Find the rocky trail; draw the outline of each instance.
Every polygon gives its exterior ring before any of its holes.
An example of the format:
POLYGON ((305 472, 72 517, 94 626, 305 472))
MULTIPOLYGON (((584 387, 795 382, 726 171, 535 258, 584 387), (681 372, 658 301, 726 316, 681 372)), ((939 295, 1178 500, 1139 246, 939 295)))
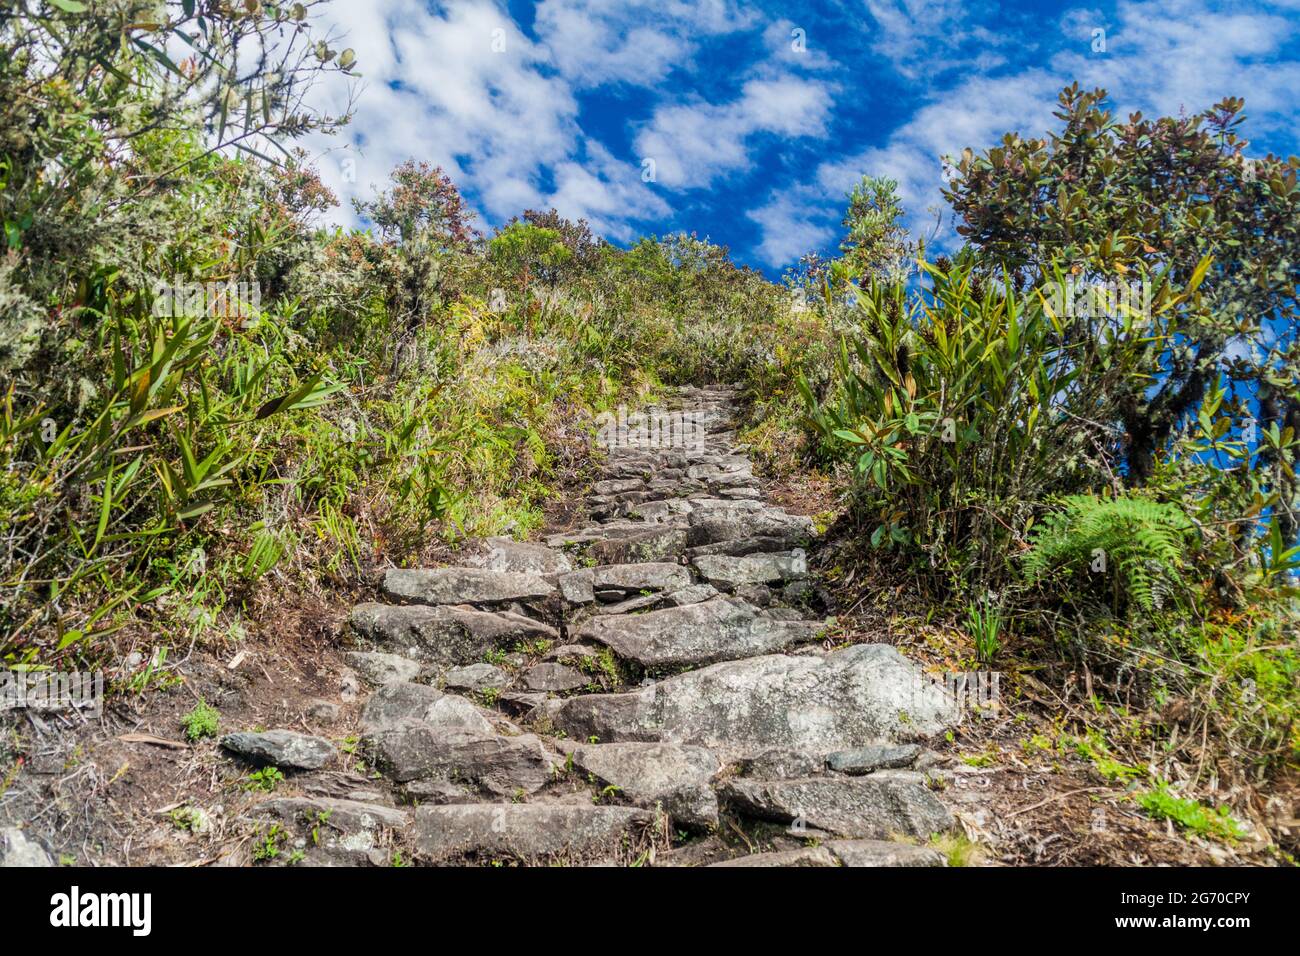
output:
POLYGON ((733 395, 725 389, 688 389, 648 416, 665 427, 621 431, 586 504, 590 525, 527 543, 497 537, 474 542, 458 553, 457 566, 387 570, 375 600, 355 605, 347 622, 355 648, 343 654, 349 671, 339 703, 319 702, 320 713, 357 713, 355 732, 339 738, 337 723, 323 734, 304 721, 221 735, 216 760, 243 774, 273 765, 288 783, 247 800, 225 846, 204 862, 381 865, 409 861, 474 864, 531 862, 726 866, 944 865, 931 837, 958 831, 954 808, 963 788, 948 785, 957 769, 924 745, 959 719, 954 698, 891 645, 864 643, 832 647, 822 590, 808 569, 807 549, 816 543, 812 521, 769 504, 732 427, 733 395))

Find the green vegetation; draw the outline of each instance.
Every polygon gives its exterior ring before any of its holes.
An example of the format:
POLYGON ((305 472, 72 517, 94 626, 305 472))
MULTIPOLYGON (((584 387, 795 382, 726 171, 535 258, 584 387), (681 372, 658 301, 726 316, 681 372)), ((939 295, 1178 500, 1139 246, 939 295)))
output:
POLYGON ((1013 670, 1022 663, 1059 680, 1086 673, 1093 705, 1084 737, 1102 731, 1113 739, 1082 751, 1108 780, 1132 780, 1154 744, 1198 783, 1218 777, 1257 784, 1300 762, 1300 651, 1285 635, 1300 629, 1297 456, 1300 451, 1300 346, 1296 340, 1296 289, 1300 279, 1300 159, 1246 158, 1241 100, 1228 99, 1196 117, 1115 119, 1107 110, 1105 92, 1069 88, 1059 97, 1062 128, 1041 139, 1011 133, 987 152, 964 151, 945 190, 966 243, 950 256, 931 259, 917 243, 917 273, 905 283, 894 266, 914 245, 898 227, 902 212, 891 181, 866 178, 850 197, 842 259, 810 260, 789 277, 841 338, 828 374, 805 374, 799 381, 815 458, 844 474, 851 494, 837 532, 861 541, 860 560, 891 590, 902 577, 917 583, 919 596, 963 622, 978 659, 1013 670))
MULTIPOLYGON (((638 400, 661 383, 720 380, 746 382, 755 394, 793 394, 793 374, 804 362, 798 342, 821 336, 818 315, 791 313, 785 290, 730 262, 725 249, 691 235, 649 238, 621 250, 552 212, 528 211, 487 240, 474 232, 457 188, 443 172, 418 161, 404 163, 357 208, 371 228, 348 232, 319 226, 335 199, 292 147, 293 138, 346 119, 293 112, 315 73, 355 68, 351 51, 316 50, 311 5, 210 10, 201 31, 181 6, 117 0, 84 14, 25 0, 2 22, 0 206, 8 252, 0 269, 0 380, 0 655, 9 667, 105 663, 117 635, 168 633, 184 640, 225 641, 227 624, 274 593, 357 582, 379 557, 409 564, 440 539, 536 529, 545 503, 567 477, 572 447, 590 440, 595 413, 638 400), (274 58, 227 87, 233 39, 282 33, 307 57, 276 76, 274 58), (157 54, 182 31, 193 38, 194 56, 178 65, 157 54)), ((122 681, 143 690, 167 678, 152 662, 122 681)))
POLYGON ((248 774, 245 784, 245 789, 250 791, 273 792, 279 784, 283 782, 285 778, 283 773, 277 768, 272 765, 252 772, 248 774))
POLYGON ((197 741, 205 737, 215 736, 218 730, 220 716, 218 711, 201 698, 192 710, 181 719, 187 738, 191 741, 197 741))

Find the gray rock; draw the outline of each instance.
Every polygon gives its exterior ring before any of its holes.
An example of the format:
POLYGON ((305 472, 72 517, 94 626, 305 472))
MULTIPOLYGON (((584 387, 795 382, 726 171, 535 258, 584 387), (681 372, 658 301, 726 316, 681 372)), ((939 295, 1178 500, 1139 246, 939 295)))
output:
POLYGON ((370 683, 380 685, 393 681, 413 681, 421 671, 421 663, 399 655, 380 652, 350 652, 344 655, 347 663, 354 668, 370 683))
POLYGON ((490 537, 474 542, 466 548, 471 554, 464 560, 467 566, 497 571, 533 574, 541 576, 566 573, 572 570, 572 564, 569 558, 561 552, 540 544, 516 541, 506 537, 490 537))
POLYGON ((45 848, 16 826, 0 828, 0 868, 53 867, 55 862, 45 848))
POLYGON ((347 799, 287 797, 265 800, 250 809, 249 814, 255 816, 269 816, 291 823, 315 826, 321 831, 350 832, 360 830, 374 831, 380 828, 403 829, 410 823, 410 815, 405 811, 386 806, 347 799))
POLYGON ((408 718, 423 718, 432 705, 447 696, 434 687, 407 682, 390 682, 377 690, 365 703, 360 718, 360 727, 364 733, 393 726, 408 718))
POLYGON ((879 769, 899 768, 911 765, 921 753, 921 746, 914 744, 907 745, 875 745, 853 750, 835 752, 828 755, 826 763, 832 771, 853 775, 866 774, 879 769))
POLYGON ((638 491, 645 488, 645 481, 639 478, 629 478, 625 479, 613 479, 597 481, 592 488, 597 495, 613 495, 626 492, 638 491))
MULTIPOLYGON (((745 584, 734 587, 734 596, 759 608, 766 608, 771 604, 773 597, 771 590, 766 585, 756 584, 745 584)), ((802 619, 797 616, 791 619, 802 619)))
POLYGON ((747 776, 759 779, 774 780, 806 777, 821 771, 825 761, 816 755, 794 750, 772 749, 756 755, 741 762, 742 773, 747 776))
POLYGON ((711 864, 710 867, 768 867, 777 868, 800 867, 833 867, 838 865, 836 860, 829 851, 821 847, 807 847, 793 850, 753 854, 711 864))
POLYGON ((314 699, 308 703, 306 715, 312 719, 326 723, 332 723, 338 720, 341 714, 341 706, 334 702, 321 699, 314 699))
POLYGON ((579 670, 559 663, 541 663, 529 669, 524 675, 524 682, 530 690, 542 692, 564 692, 578 689, 590 683, 590 679, 579 670))
POLYGON ((586 645, 578 644, 567 644, 554 647, 548 650, 543 656, 543 661, 555 661, 572 665, 584 660, 597 660, 600 655, 600 649, 586 645))
POLYGON ((905 844, 890 841, 868 840, 836 840, 826 842, 825 847, 846 867, 927 867, 948 865, 945 856, 935 848, 905 844))
POLYGON ((815 536, 815 527, 809 518, 793 515, 774 509, 752 509, 739 506, 755 503, 738 499, 722 502, 730 507, 693 511, 689 516, 689 540, 696 545, 714 543, 733 539, 755 537, 773 537, 781 540, 784 549, 804 543, 815 536))
POLYGON ((783 537, 756 537, 752 536, 727 540, 688 548, 686 554, 693 562, 696 557, 707 555, 716 555, 743 556, 756 553, 778 553, 789 547, 788 539, 783 537))
POLYGON ((689 570, 678 564, 662 562, 604 565, 592 569, 595 590, 609 589, 630 592, 645 590, 668 590, 689 586, 692 582, 689 570))
POLYGON ((718 587, 733 588, 740 585, 773 584, 798 579, 807 576, 807 563, 804 551, 796 550, 788 554, 752 554, 743 556, 715 555, 700 555, 693 559, 693 563, 706 580, 718 587))
POLYGON ((263 732, 246 732, 226 735, 220 738, 220 746, 256 763, 272 765, 280 769, 318 770, 336 756, 336 748, 328 740, 292 731, 279 729, 263 732))
POLYGON ((718 801, 708 782, 722 769, 719 760, 704 748, 650 743, 613 743, 579 746, 571 752, 573 767, 594 777, 603 784, 617 787, 620 796, 640 806, 653 807, 658 803, 677 824, 693 829, 708 829, 718 826, 718 801))
POLYGON ((678 607, 704 602, 719 595, 718 590, 711 585, 704 583, 697 583, 686 587, 666 592, 662 597, 665 604, 678 607))
POLYGON ((571 604, 578 605, 591 603, 595 601, 594 585, 594 576, 591 569, 581 569, 557 577, 557 585, 564 600, 571 604))
POLYGON ((633 563, 662 562, 679 554, 687 547, 688 535, 685 529, 669 526, 650 529, 618 537, 595 541, 587 549, 590 557, 598 565, 633 563))
POLYGON ((503 688, 510 683, 512 677, 500 668, 486 663, 477 663, 449 670, 444 677, 443 683, 444 689, 474 692, 503 688))
POLYGON ((404 791, 409 799, 423 805, 438 805, 474 802, 475 797, 467 788, 449 781, 434 778, 411 781, 405 785, 404 791))
POLYGON ((395 683, 384 686, 372 696, 363 709, 360 726, 363 733, 371 733, 400 726, 411 720, 419 721, 437 732, 448 734, 466 734, 484 736, 495 733, 495 729, 485 713, 467 699, 451 694, 444 694, 429 686, 395 683))
POLYGON ((959 718, 954 700, 894 648, 886 645, 858 645, 823 655, 775 655, 722 663, 667 678, 629 693, 578 696, 557 702, 548 715, 554 727, 579 740, 595 735, 602 741, 660 741, 703 745, 725 759, 753 756, 772 749, 797 750, 819 755, 882 741, 911 741, 943 732, 959 718))
POLYGON ((389 598, 397 601, 430 605, 480 604, 497 605, 513 602, 544 600, 556 592, 554 586, 537 574, 470 568, 393 569, 385 573, 382 589, 389 598))
POLYGON ((753 606, 735 599, 719 597, 705 602, 635 615, 596 618, 579 628, 576 636, 605 644, 621 657, 649 667, 664 667, 707 664, 722 660, 769 654, 797 644, 815 640, 822 627, 819 623, 777 621, 759 614, 753 606))
POLYGON ((951 815, 926 786, 918 780, 888 776, 883 773, 864 777, 816 777, 797 780, 759 781, 740 778, 729 781, 722 790, 723 797, 741 812, 764 819, 780 822, 801 821, 807 826, 842 836, 881 839, 897 834, 927 838, 954 826, 951 815))
POLYGON ((466 855, 491 858, 504 857, 527 859, 564 855, 581 857, 621 850, 625 838, 635 841, 652 820, 652 814, 644 810, 612 806, 529 804, 481 805, 422 807, 415 814, 415 844, 420 853, 434 861, 466 855))
POLYGON ((350 620, 352 628, 360 635, 377 643, 412 649, 435 665, 456 666, 478 662, 490 651, 519 641, 556 640, 559 634, 554 628, 519 614, 508 612, 488 612, 460 608, 417 605, 395 606, 368 602, 354 607, 350 620))
POLYGON ((471 782, 496 795, 513 797, 517 792, 534 793, 550 781, 555 772, 553 760, 535 735, 504 736, 492 734, 450 732, 419 720, 408 720, 392 727, 366 736, 365 746, 377 764, 399 782, 431 777, 471 782))

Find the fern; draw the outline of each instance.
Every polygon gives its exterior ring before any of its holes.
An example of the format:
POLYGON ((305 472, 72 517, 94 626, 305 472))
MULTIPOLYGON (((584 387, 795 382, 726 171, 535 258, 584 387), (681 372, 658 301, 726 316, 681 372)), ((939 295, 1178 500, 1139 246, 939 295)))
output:
POLYGON ((1077 571, 1083 568, 1117 574, 1129 601, 1148 611, 1161 606, 1168 595, 1185 586, 1181 573, 1191 522, 1178 506, 1135 496, 1108 498, 1081 495, 1062 498, 1062 510, 1046 516, 1036 530, 1030 550, 1023 557, 1025 573, 1035 581, 1058 569, 1077 571))

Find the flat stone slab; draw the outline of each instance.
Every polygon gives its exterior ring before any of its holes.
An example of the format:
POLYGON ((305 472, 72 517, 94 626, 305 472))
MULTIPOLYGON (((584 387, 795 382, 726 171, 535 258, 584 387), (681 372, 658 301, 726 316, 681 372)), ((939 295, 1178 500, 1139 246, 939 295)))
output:
POLYGON ((417 720, 448 734, 468 734, 487 736, 495 732, 491 723, 483 713, 468 700, 452 694, 445 694, 433 687, 403 682, 393 682, 383 686, 368 699, 361 713, 360 728, 366 734, 399 726, 409 720, 417 720))
POLYGON ((827 767, 836 772, 854 775, 867 774, 879 769, 890 769, 910 766, 921 754, 922 748, 914 743, 906 745, 877 745, 846 751, 840 751, 827 755, 827 767))
POLYGON ((558 693, 570 691, 585 687, 592 679, 575 668, 560 663, 550 662, 536 665, 524 673, 524 683, 529 690, 558 693))
POLYGON ((465 550, 469 553, 463 562, 470 567, 499 571, 534 574, 543 576, 564 573, 572 570, 572 561, 561 552, 541 544, 517 541, 506 537, 489 537, 469 543, 465 550))
POLYGON ((726 500, 722 503, 730 507, 693 511, 688 517, 690 543, 695 546, 753 537, 769 537, 778 539, 786 549, 802 544, 815 536, 816 531, 812 519, 769 508, 745 508, 740 506, 758 503, 745 500, 726 500))
POLYGON ((428 778, 446 779, 471 782, 496 795, 513 796, 519 792, 534 793, 553 779, 556 771, 554 760, 535 735, 527 734, 515 736, 473 733, 456 733, 420 720, 408 720, 364 737, 367 751, 378 765, 399 782, 428 778))
POLYGON ((391 569, 385 573, 382 589, 385 595, 396 601, 432 605, 478 604, 495 605, 518 601, 544 600, 555 593, 555 587, 539 574, 471 568, 391 569))
POLYGON ((494 689, 502 689, 511 682, 511 676, 499 667, 483 662, 450 669, 443 678, 444 689, 477 692, 494 689))
POLYGON ((909 742, 941 733, 958 721, 955 701, 890 645, 857 645, 823 655, 772 655, 721 663, 667 678, 632 692, 581 696, 553 702, 548 714, 554 727, 579 740, 595 735, 601 742, 650 741, 698 744, 726 759, 752 757, 771 750, 795 750, 820 755, 886 741, 909 742))
POLYGON ((317 770, 321 768, 336 756, 336 749, 332 743, 325 739, 287 730, 272 730, 263 732, 249 732, 229 734, 220 738, 220 745, 226 749, 256 763, 270 765, 283 769, 317 770))
POLYGON ((774 584, 800 579, 808 575, 806 555, 801 551, 797 550, 787 554, 758 553, 742 556, 716 555, 698 555, 692 562, 709 583, 727 588, 733 588, 741 585, 774 584))
POLYGON ((710 867, 747 867, 770 868, 806 867, 834 867, 838 865, 836 858, 827 850, 821 847, 807 847, 793 850, 752 854, 711 864, 710 867))
POLYGON ((677 825, 697 830, 716 828, 719 822, 718 800, 709 782, 722 769, 719 760, 705 748, 651 743, 612 743, 579 746, 570 753, 573 766, 604 784, 616 787, 620 796, 642 807, 660 806, 677 825))
POLYGON ((373 830, 378 828, 403 829, 411 823, 409 812, 387 806, 346 799, 324 798, 286 797, 265 800, 251 808, 249 814, 257 816, 270 816, 289 822, 341 829, 346 831, 373 830))
POLYGON ((591 569, 595 589, 612 589, 635 592, 643 590, 667 590, 683 588, 691 585, 692 579, 688 569, 678 564, 663 562, 647 562, 643 563, 628 563, 599 566, 591 569))
POLYGON ((380 685, 393 681, 413 681, 421 672, 421 663, 400 655, 381 652, 350 652, 345 655, 345 661, 372 684, 380 685))
POLYGON ((733 598, 719 597, 707 601, 635 615, 607 616, 593 619, 579 628, 575 636, 605 644, 621 657, 648 667, 665 667, 709 664, 718 661, 763 655, 815 640, 823 628, 821 622, 780 621, 764 615, 750 604, 733 598))
POLYGON ((505 611, 493 612, 446 606, 410 605, 392 605, 377 603, 364 603, 353 608, 349 623, 357 634, 378 644, 396 647, 440 666, 457 666, 480 662, 489 651, 521 641, 558 640, 559 634, 554 628, 520 614, 505 611))
POLYGON ((893 777, 881 774, 864 777, 820 777, 779 781, 731 780, 722 788, 722 796, 733 806, 746 814, 778 822, 801 822, 808 827, 847 837, 863 837, 882 840, 894 835, 914 836, 928 839, 934 833, 947 831, 955 823, 948 811, 922 782, 906 777, 893 777))
POLYGON ((434 861, 466 855, 491 858, 504 857, 528 859, 561 855, 583 856, 620 850, 625 837, 635 840, 641 831, 652 822, 652 813, 641 809, 607 806, 544 804, 462 804, 419 808, 415 813, 414 835, 417 851, 434 861))
POLYGON ((943 853, 932 847, 910 845, 891 841, 871 840, 832 840, 823 845, 846 867, 932 867, 947 866, 947 861, 943 853))

